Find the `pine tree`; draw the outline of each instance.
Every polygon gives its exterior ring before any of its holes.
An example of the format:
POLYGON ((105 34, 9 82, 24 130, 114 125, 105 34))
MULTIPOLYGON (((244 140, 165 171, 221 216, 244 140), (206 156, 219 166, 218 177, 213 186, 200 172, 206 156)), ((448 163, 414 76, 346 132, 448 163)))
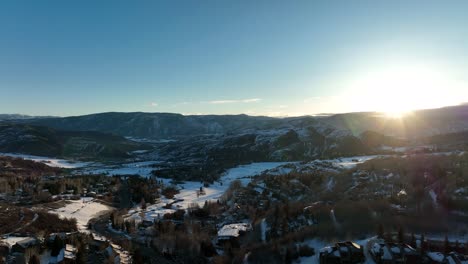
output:
POLYGON ((427 243, 426 243, 424 234, 422 234, 420 240, 420 244, 421 254, 424 254, 426 252, 427 248, 427 243))
POLYGON ((381 223, 378 225, 378 229, 377 232, 378 238, 383 239, 384 237, 384 228, 382 224, 381 223))
POLYGON ((416 248, 416 239, 414 233, 412 233, 411 236, 411 240, 410 245, 414 248, 416 248))
POLYGON ((115 218, 114 213, 112 213, 110 214, 110 218, 111 224, 113 229, 116 229, 115 220, 115 218))
POLYGON ((444 254, 447 255, 450 251, 450 244, 448 238, 448 237, 449 236, 445 235, 444 244, 444 254))
POLYGON ((40 261, 37 255, 32 255, 29 260, 28 263, 31 264, 40 264, 40 261))
POLYGON ((400 226, 398 230, 398 242, 400 243, 404 243, 404 232, 402 227, 400 226))
POLYGON ((63 246, 63 242, 59 235, 57 234, 53 242, 51 252, 51 256, 58 256, 60 252, 64 245, 63 246))

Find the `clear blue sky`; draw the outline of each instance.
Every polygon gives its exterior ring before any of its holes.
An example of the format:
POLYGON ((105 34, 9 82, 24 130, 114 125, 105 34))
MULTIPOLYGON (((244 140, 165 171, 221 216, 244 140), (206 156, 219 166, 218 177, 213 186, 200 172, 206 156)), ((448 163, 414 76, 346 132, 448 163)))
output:
MULTIPOLYGON (((177 1, 45 1, 29 1, 13 0, 0 2, 0 113, 17 113, 37 115, 75 115, 109 111, 177 112, 186 113, 292 115, 365 110, 375 110, 363 101, 393 89, 385 84, 401 69, 416 69, 418 79, 436 72, 444 75, 435 81, 445 87, 434 87, 431 95, 424 99, 432 104, 416 104, 423 106, 435 106, 434 98, 444 97, 444 105, 467 100, 468 57, 468 1, 309 1, 177 1)), ((396 90, 401 93, 413 87, 401 87, 396 90)), ((424 93, 424 88, 419 86, 414 94, 424 93)))

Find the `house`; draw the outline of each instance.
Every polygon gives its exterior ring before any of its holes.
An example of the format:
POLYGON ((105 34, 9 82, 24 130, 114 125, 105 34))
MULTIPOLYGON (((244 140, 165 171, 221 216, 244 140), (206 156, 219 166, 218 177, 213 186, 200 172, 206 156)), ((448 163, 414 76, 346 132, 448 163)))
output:
POLYGON ((35 238, 31 237, 27 237, 29 238, 26 238, 17 242, 12 247, 12 252, 18 252, 23 253, 29 248, 35 247, 35 246, 39 245, 39 241, 35 238))
POLYGON ((26 238, 16 242, 12 247, 11 250, 12 253, 16 253, 17 256, 22 255, 27 261, 33 255, 38 255, 39 251, 40 243, 36 238, 30 237, 26 238))
POLYGON ((445 263, 445 258, 444 254, 443 254, 439 252, 427 252, 426 255, 428 257, 429 261, 429 263, 434 264, 445 263))
POLYGON ((341 262, 341 255, 337 247, 335 246, 331 247, 327 247, 323 248, 319 251, 319 259, 321 264, 340 264, 341 262))
POLYGON ((451 264, 468 264, 468 256, 464 255, 454 252, 450 252, 446 258, 446 263, 451 264))
POLYGON ((78 251, 76 247, 75 246, 70 244, 66 244, 65 246, 64 255, 64 262, 69 263, 73 263, 76 259, 76 255, 78 251))
POLYGON ((90 241, 89 246, 90 249, 98 251, 102 251, 103 250, 109 246, 109 241, 104 237, 93 233, 92 236, 93 236, 93 240, 90 241))
POLYGON ((422 257, 420 253, 417 250, 406 244, 404 244, 403 247, 403 249, 405 257, 405 263, 419 263, 422 261, 422 257))
POLYGON ((236 246, 239 244, 239 237, 247 232, 252 230, 252 228, 251 224, 245 223, 234 223, 236 224, 231 224, 225 225, 219 230, 217 234, 218 244, 221 245, 229 241, 232 244, 236 246))
POLYGON ((420 254, 416 250, 410 246, 405 244, 391 243, 385 243, 381 241, 373 244, 369 251, 370 254, 376 263, 381 264, 389 264, 420 263, 422 259, 420 254))
POLYGON ((365 259, 363 247, 355 243, 350 241, 342 242, 337 243, 332 247, 326 247, 321 250, 320 249, 319 258, 321 264, 347 263, 364 263, 365 259))
POLYGON ((144 219, 141 223, 141 226, 146 228, 154 225, 154 222, 153 221, 144 219))

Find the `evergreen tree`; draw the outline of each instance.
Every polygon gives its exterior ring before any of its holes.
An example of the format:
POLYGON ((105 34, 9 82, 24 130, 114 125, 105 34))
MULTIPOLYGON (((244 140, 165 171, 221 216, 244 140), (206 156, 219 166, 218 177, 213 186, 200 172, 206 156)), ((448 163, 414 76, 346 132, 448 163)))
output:
POLYGON ((427 248, 427 243, 426 243, 424 234, 422 234, 420 240, 420 244, 421 254, 424 254, 426 252, 427 248))
POLYGON ((402 227, 400 226, 398 230, 398 242, 400 243, 404 243, 404 232, 402 227))
POLYGON ((111 213, 110 216, 111 225, 113 229, 116 229, 115 220, 115 218, 114 213, 111 213))
POLYGON ((383 239, 384 237, 384 228, 382 224, 381 223, 378 225, 378 229, 377 232, 378 238, 383 239))
POLYGON ((416 248, 416 239, 414 233, 412 233, 411 236, 411 240, 410 245, 414 248, 416 248))
POLYGON ((81 248, 77 251, 76 256, 76 263, 79 264, 83 264, 87 262, 87 260, 86 253, 84 249, 81 248))
POLYGON ((447 255, 450 251, 450 244, 448 238, 448 237, 449 236, 445 235, 444 244, 444 254, 447 255))
POLYGON ((51 250, 51 256, 58 256, 61 250, 64 246, 63 240, 62 240, 58 234, 57 234, 53 242, 51 250))
POLYGON ((31 264, 40 264, 40 261, 37 255, 32 255, 29 260, 28 263, 31 264))

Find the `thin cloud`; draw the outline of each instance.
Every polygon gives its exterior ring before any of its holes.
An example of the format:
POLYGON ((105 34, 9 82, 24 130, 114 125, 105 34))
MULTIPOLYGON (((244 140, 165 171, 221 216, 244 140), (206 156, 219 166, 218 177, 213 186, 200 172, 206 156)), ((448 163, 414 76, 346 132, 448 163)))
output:
POLYGON ((318 96, 316 97, 312 97, 306 98, 302 101, 305 103, 308 103, 316 101, 323 99, 322 97, 318 96))
POLYGON ((150 105, 152 107, 157 107, 158 105, 159 104, 155 102, 151 102, 150 105))
POLYGON ((218 100, 208 101, 209 104, 224 104, 241 103, 253 103, 261 101, 263 99, 257 98, 248 98, 250 99, 232 100, 218 100))

